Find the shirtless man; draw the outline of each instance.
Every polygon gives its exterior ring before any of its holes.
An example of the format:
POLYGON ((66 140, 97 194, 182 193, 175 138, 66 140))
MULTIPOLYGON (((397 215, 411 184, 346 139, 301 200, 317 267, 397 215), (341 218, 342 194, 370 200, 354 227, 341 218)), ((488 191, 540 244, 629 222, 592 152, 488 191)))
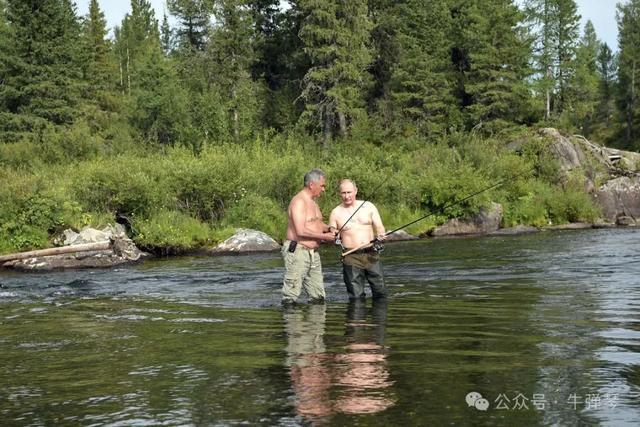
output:
MULTIPOLYGON (((329 225, 340 231, 340 239, 346 251, 355 248, 366 245, 375 239, 381 241, 385 240, 385 229, 378 211, 372 203, 356 199, 357 188, 354 182, 348 179, 344 179, 340 183, 339 190, 342 201, 330 214, 329 225), (353 217, 348 219, 357 211, 353 217)), ((343 257, 343 275, 350 301, 365 298, 365 282, 368 282, 371 288, 373 298, 384 298, 387 294, 378 254, 372 244, 343 257)))
POLYGON ((285 264, 285 272, 282 291, 282 304, 295 303, 303 288, 308 295, 310 302, 324 302, 325 295, 320 257, 317 250, 321 241, 334 241, 336 236, 334 231, 322 221, 322 214, 315 200, 325 191, 325 173, 318 169, 314 169, 304 175, 304 188, 293 197, 288 208, 288 223, 286 237, 283 243, 282 252, 285 264))

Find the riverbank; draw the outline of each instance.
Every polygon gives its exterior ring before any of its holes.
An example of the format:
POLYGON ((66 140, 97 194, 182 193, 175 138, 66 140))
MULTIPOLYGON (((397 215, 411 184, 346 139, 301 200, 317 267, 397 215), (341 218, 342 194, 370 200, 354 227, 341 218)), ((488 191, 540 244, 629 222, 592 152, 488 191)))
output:
MULTIPOLYGON (((634 174, 638 164, 629 162, 607 165, 606 161, 584 149, 577 153, 578 141, 545 131, 523 129, 502 138, 482 138, 469 134, 453 135, 440 141, 405 138, 378 144, 354 139, 323 149, 309 141, 276 135, 242 144, 224 144, 206 147, 197 156, 187 149, 175 148, 120 153, 116 156, 102 156, 70 164, 51 164, 28 167, 0 165, 0 177, 4 185, 0 190, 0 254, 50 247, 64 229, 101 228, 117 220, 127 225, 127 233, 140 248, 164 255, 183 254, 215 246, 231 236, 238 227, 262 231, 278 240, 286 228, 286 208, 291 196, 302 187, 302 174, 314 167, 325 169, 329 183, 327 193, 318 201, 325 216, 340 200, 333 186, 341 177, 350 177, 358 183, 360 197, 376 203, 389 230, 432 212, 431 216, 405 230, 414 235, 423 235, 450 221, 473 217, 493 203, 501 205, 502 213, 496 229, 517 226, 543 227, 550 224, 608 221, 596 195, 614 176, 611 170, 634 174), (503 184, 453 206, 453 202, 504 180, 503 184)), ((636 179, 623 176, 630 183, 614 186, 609 198, 614 209, 618 199, 631 191, 636 179)))

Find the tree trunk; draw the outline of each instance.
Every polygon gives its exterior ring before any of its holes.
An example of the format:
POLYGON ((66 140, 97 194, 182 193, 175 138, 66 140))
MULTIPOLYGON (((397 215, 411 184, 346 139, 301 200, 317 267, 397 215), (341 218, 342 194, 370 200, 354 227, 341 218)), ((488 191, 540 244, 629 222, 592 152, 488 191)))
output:
POLYGON ((635 93, 635 86, 636 62, 635 58, 632 62, 631 83, 630 98, 629 103, 627 106, 626 113, 627 127, 626 132, 627 146, 631 146, 632 141, 633 137, 633 117, 635 109, 635 104, 636 100, 635 93))
POLYGON ((237 91, 234 85, 231 93, 234 106, 232 110, 232 122, 233 134, 236 141, 239 139, 239 117, 237 105, 237 91))
POLYGON ((338 112, 339 127, 340 135, 341 137, 345 137, 347 133, 347 126, 345 114, 342 112, 338 112))
POLYGON ((329 108, 325 108, 324 115, 324 120, 323 139, 322 144, 324 148, 327 148, 332 138, 332 115, 329 108))
POLYGON ((106 250, 110 249, 112 244, 111 241, 92 243, 51 248, 11 254, 0 256, 0 264, 9 261, 40 257, 71 253, 93 251, 106 250))

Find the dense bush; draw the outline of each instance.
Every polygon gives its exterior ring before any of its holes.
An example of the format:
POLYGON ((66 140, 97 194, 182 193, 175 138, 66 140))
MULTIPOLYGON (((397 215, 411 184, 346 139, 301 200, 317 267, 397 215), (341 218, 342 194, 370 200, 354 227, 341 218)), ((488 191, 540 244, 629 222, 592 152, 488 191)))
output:
MULTIPOLYGON (((0 251, 5 252, 48 246, 51 236, 65 227, 104 226, 120 213, 132 219, 135 241, 146 248, 168 248, 177 252, 217 242, 229 236, 236 227, 256 228, 280 240, 286 229, 286 209, 292 196, 303 187, 303 174, 315 166, 327 172, 327 192, 318 202, 325 217, 340 201, 336 187, 341 178, 355 179, 359 189, 359 198, 373 202, 378 206, 387 229, 391 230, 423 216, 428 216, 406 230, 418 235, 451 218, 473 214, 493 200, 505 206, 503 225, 530 224, 538 226, 569 221, 591 221, 599 214, 584 191, 579 175, 563 183, 556 164, 546 150, 546 142, 539 139, 519 153, 504 149, 504 142, 460 134, 438 142, 412 138, 381 143, 354 138, 323 148, 304 138, 267 132, 243 144, 230 143, 203 146, 196 154, 192 147, 168 146, 153 150, 153 146, 131 147, 114 155, 78 143, 78 137, 69 136, 69 147, 59 139, 46 142, 61 149, 57 162, 27 161, 29 151, 36 150, 35 143, 0 145, 0 153, 7 153, 12 160, 0 159, 0 177, 5 185, 0 188, 0 251), (71 164, 66 160, 70 155, 85 159, 71 164)), ((109 146, 117 135, 99 138, 101 148, 109 146)), ((80 136, 86 132, 81 125, 76 131, 80 136)))

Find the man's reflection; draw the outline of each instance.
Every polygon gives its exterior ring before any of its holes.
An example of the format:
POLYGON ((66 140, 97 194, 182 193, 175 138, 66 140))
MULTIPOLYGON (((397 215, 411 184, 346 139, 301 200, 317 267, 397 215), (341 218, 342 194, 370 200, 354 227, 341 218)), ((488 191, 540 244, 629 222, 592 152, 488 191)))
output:
POLYGON ((387 311, 387 299, 374 299, 372 308, 368 309, 364 301, 355 301, 350 303, 347 310, 345 353, 336 355, 336 382, 342 389, 338 399, 335 404, 336 411, 350 414, 373 413, 382 411, 393 405, 394 401, 385 390, 394 383, 389 379, 389 373, 386 360, 386 349, 384 345, 387 311))
POLYGON ((298 413, 309 418, 323 417, 331 414, 331 405, 329 393, 331 382, 330 365, 326 363, 328 356, 325 352, 324 338, 326 315, 326 306, 322 304, 314 304, 307 307, 301 306, 288 307, 284 309, 285 330, 288 338, 287 353, 287 364, 290 368, 290 374, 294 391, 296 396, 296 408, 298 413))
POLYGON ((364 301, 353 301, 347 308, 344 352, 327 353, 324 340, 326 316, 326 307, 322 305, 287 308, 284 312, 285 327, 288 339, 287 354, 287 366, 289 366, 293 389, 296 395, 296 409, 299 415, 312 419, 322 418, 337 413, 358 414, 379 412, 393 405, 394 401, 387 388, 394 383, 390 380, 386 359, 386 349, 384 345, 387 310, 387 302, 383 299, 373 301, 373 306, 369 309, 364 301))

